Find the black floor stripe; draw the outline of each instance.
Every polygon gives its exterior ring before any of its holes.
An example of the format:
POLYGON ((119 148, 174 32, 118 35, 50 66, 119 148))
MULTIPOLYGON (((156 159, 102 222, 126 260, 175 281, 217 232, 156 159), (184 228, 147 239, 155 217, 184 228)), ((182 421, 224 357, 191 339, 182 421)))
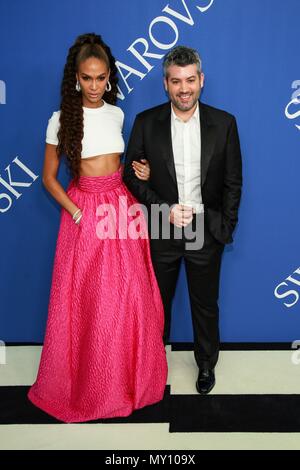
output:
MULTIPOLYGON (((27 398, 28 386, 0 386, 0 424, 57 424, 61 422, 34 406, 27 398)), ((117 418, 102 420, 96 420, 92 423, 169 423, 170 389, 167 385, 163 400, 156 404, 136 411, 130 416, 126 418, 117 418)))
POLYGON ((243 433, 247 432, 274 433, 300 432, 300 395, 222 395, 194 396, 178 395, 172 397, 172 418, 170 424, 170 432, 238 432, 243 433))
MULTIPOLYGON (((272 433, 300 432, 300 395, 210 395, 206 396, 194 395, 170 395, 170 388, 167 386, 164 398, 160 403, 135 411, 129 418, 118 418, 93 421, 93 423, 110 423, 170 423, 170 432, 267 432, 272 433)), ((27 392, 29 387, 19 386, 2 386, 0 390, 0 424, 51 424, 60 422, 33 406, 27 399, 27 392)))

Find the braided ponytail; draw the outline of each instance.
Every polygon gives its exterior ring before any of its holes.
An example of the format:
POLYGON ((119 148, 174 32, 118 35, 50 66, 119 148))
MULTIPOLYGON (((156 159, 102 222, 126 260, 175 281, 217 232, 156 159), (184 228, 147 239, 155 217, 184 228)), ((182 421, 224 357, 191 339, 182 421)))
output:
POLYGON ((61 103, 60 126, 58 134, 58 144, 57 151, 59 156, 66 155, 69 168, 73 177, 78 180, 80 169, 80 165, 82 149, 83 129, 83 118, 82 95, 76 91, 76 75, 79 63, 84 61, 91 57, 95 57, 105 61, 110 71, 110 75, 111 91, 104 93, 103 98, 107 103, 116 104, 118 90, 117 87, 117 69, 115 65, 115 60, 109 47, 103 41, 100 35, 90 33, 78 36, 75 42, 71 47, 69 51, 64 69, 64 73, 61 88, 61 103))

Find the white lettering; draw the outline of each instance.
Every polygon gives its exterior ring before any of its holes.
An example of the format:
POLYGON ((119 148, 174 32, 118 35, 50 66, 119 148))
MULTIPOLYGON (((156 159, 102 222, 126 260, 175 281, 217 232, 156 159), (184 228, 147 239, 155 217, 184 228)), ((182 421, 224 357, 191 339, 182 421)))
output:
POLYGON ((116 230, 117 220, 116 211, 113 205, 109 204, 102 204, 97 207, 96 215, 103 216, 103 219, 98 222, 96 228, 96 232, 97 236, 100 240, 111 239, 116 239, 116 230))
MULTIPOLYGON (((137 76, 142 80, 155 67, 145 58, 158 59, 162 59, 164 55, 153 52, 149 52, 149 41, 143 37, 139 37, 128 47, 127 51, 131 53, 146 69, 146 74, 130 66, 119 61, 116 61, 116 67, 118 68, 120 75, 126 86, 128 94, 132 92, 134 88, 128 84, 128 78, 133 74, 137 76), (141 44, 144 48, 144 52, 135 46, 141 44), (128 72, 125 76, 124 70, 128 72)), ((152 20, 149 26, 149 37, 153 45, 164 51, 172 48, 177 43, 179 36, 179 32, 177 27, 173 20, 166 16, 158 16, 152 20), (175 39, 171 42, 167 44, 157 39, 154 35, 153 29, 156 24, 163 24, 163 23, 167 24, 175 33, 175 39)), ((181 0, 183 8, 182 12, 177 11, 170 7, 169 3, 162 9, 162 13, 165 13, 191 26, 194 26, 194 20, 188 7, 187 8, 186 0, 181 0)), ((203 1, 203 6, 196 5, 196 8, 202 13, 204 13, 210 9, 215 0, 203 1)), ((125 97, 124 94, 118 86, 118 98, 124 101, 125 97)))
POLYGON ((299 105, 300 102, 299 102, 298 98, 293 98, 288 104, 285 109, 285 114, 288 119, 294 119, 298 117, 300 117, 300 110, 294 113, 293 114, 289 112, 289 107, 292 105, 299 105))
POLYGON ((284 286, 288 286, 289 285, 285 282, 280 283, 275 289, 274 293, 277 298, 282 299, 290 296, 294 296, 295 298, 295 300, 293 302, 289 303, 284 302, 284 305, 289 308, 294 306, 298 301, 299 299, 299 295, 297 291, 293 290, 289 290, 281 294, 278 291, 280 287, 284 286))
POLYGON ((124 465, 131 466, 134 468, 138 465, 140 457, 120 457, 114 454, 113 453, 112 457, 106 457, 105 462, 106 465, 124 465))
MULTIPOLYGON (((291 276, 290 275, 287 279, 286 277, 286 280, 291 282, 299 286, 300 286, 300 280, 295 279, 291 276)), ((300 268, 299 268, 292 274, 300 274, 300 268)))
POLYGON ((180 13, 177 12, 169 7, 169 3, 162 11, 169 14, 188 24, 192 26, 194 25, 194 21, 188 9, 184 0, 182 0, 185 10, 188 15, 189 16, 184 16, 180 13))
POLYGON ((8 201, 8 206, 5 208, 1 208, 0 206, 0 212, 2 213, 7 212, 10 208, 12 204, 12 198, 8 195, 4 193, 3 193, 1 194, 0 195, 0 199, 6 198, 8 201))
POLYGON ((299 104, 300 102, 300 80, 295 80, 292 84, 292 88, 297 90, 292 94, 292 99, 297 99, 299 104))
MULTIPOLYGON (((21 198, 22 193, 17 192, 14 188, 10 185, 0 176, 0 184, 3 184, 16 198, 17 200, 20 196, 21 198)), ((10 177, 10 171, 9 173, 9 179, 10 177)), ((16 183, 15 185, 17 185, 16 183)), ((7 171, 7 168, 6 169, 7 171)), ((29 185, 30 187, 30 184, 29 185)))
POLYGON ((149 461, 150 465, 153 464, 159 464, 160 460, 160 455, 152 456, 154 455, 150 454, 150 458, 149 461))
POLYGON ((208 4, 206 7, 203 7, 197 6, 195 7, 199 9, 201 13, 205 13, 208 9, 210 9, 212 5, 214 2, 214 0, 210 0, 209 6, 208 4))
MULTIPOLYGON (((291 113, 289 108, 291 107, 295 108, 295 105, 299 109, 300 101, 300 80, 295 80, 292 84, 292 89, 296 89, 295 90, 292 95, 291 100, 287 105, 285 109, 285 115, 287 118, 291 120, 300 117, 300 110, 297 110, 295 112, 291 113)), ((300 129, 300 125, 295 124, 295 126, 299 131, 300 129)))
POLYGON ((33 179, 33 183, 38 177, 38 175, 34 174, 31 170, 20 161, 18 157, 14 157, 16 158, 12 161, 15 163, 25 172, 33 179))
POLYGON ((152 20, 152 21, 149 27, 149 36, 153 44, 160 49, 165 50, 167 50, 171 48, 177 43, 179 35, 177 26, 176 25, 170 18, 162 16, 160 16, 152 20), (160 23, 160 22, 168 24, 174 31, 175 33, 175 39, 172 43, 166 44, 160 42, 155 39, 152 33, 152 29, 155 24, 160 23))
POLYGON ((127 82, 127 80, 129 77, 129 76, 133 74, 139 77, 140 77, 141 81, 146 75, 146 74, 139 71, 119 61, 116 61, 115 65, 116 65, 122 78, 125 83, 129 94, 133 89, 134 88, 130 88, 127 82), (122 71, 123 68, 129 72, 125 77, 122 71))
POLYGON ((4 81, 0 80, 0 104, 6 104, 6 85, 4 81))
POLYGON ((125 99, 125 95, 124 94, 120 88, 118 84, 117 86, 118 91, 117 95, 118 99, 123 100, 125 99))
MULTIPOLYGON (((32 182, 13 181, 11 174, 11 167, 10 169, 11 164, 6 167, 4 171, 7 171, 8 177, 8 182, 0 176, 0 182, 8 191, 14 195, 16 199, 20 198, 22 194, 14 189, 14 187, 30 187, 34 181, 38 178, 38 175, 34 174, 17 156, 13 161, 16 165, 24 171, 32 180, 32 182)), ((4 208, 0 209, 0 212, 7 212, 10 208, 12 204, 12 200, 10 196, 4 193, 0 194, 0 199, 6 198, 8 201, 8 206, 4 208)))
POLYGON ((135 40, 127 50, 131 52, 144 66, 147 70, 148 72, 152 70, 153 66, 147 61, 143 58, 146 57, 160 59, 163 57, 163 54, 159 54, 151 53, 148 52, 149 46, 148 42, 143 38, 137 38, 139 39, 135 40), (145 46, 145 50, 143 54, 140 54, 134 47, 137 43, 141 43, 145 46))
POLYGON ((139 203, 130 206, 128 211, 128 215, 135 218, 129 222, 128 226, 128 230, 129 238, 135 240, 140 238, 142 239, 146 239, 148 238, 148 234, 147 229, 145 223, 144 215, 142 211, 141 206, 139 203))

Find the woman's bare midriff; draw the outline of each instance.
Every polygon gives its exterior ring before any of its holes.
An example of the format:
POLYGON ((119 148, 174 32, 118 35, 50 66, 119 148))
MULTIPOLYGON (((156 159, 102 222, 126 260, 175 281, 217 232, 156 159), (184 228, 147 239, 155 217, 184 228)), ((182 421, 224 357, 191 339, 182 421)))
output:
POLYGON ((120 165, 120 161, 121 153, 114 153, 108 154, 95 156, 88 158, 81 159, 80 176, 107 176, 114 173, 119 169, 120 165))

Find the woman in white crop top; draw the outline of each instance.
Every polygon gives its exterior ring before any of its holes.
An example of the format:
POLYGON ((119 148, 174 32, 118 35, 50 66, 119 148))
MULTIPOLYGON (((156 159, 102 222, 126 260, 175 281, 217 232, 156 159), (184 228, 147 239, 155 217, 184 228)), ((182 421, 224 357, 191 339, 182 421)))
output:
MULTIPOLYGON (((120 157, 124 150, 122 131, 124 114, 115 104, 117 97, 117 82, 115 61, 108 46, 96 34, 86 34, 78 37, 69 51, 65 67, 61 90, 62 97, 60 111, 53 114, 48 124, 43 179, 45 187, 62 206, 61 219, 54 264, 47 325, 43 350, 37 378, 27 395, 35 405, 64 422, 78 422, 129 415, 136 409, 158 402, 163 397, 167 375, 167 366, 163 339, 163 306, 152 266, 146 224, 142 209, 122 181, 120 157), (66 156, 73 178, 65 191, 56 178, 61 155, 66 156)), ((147 161, 134 163, 135 174, 148 185, 149 171, 147 161)))

